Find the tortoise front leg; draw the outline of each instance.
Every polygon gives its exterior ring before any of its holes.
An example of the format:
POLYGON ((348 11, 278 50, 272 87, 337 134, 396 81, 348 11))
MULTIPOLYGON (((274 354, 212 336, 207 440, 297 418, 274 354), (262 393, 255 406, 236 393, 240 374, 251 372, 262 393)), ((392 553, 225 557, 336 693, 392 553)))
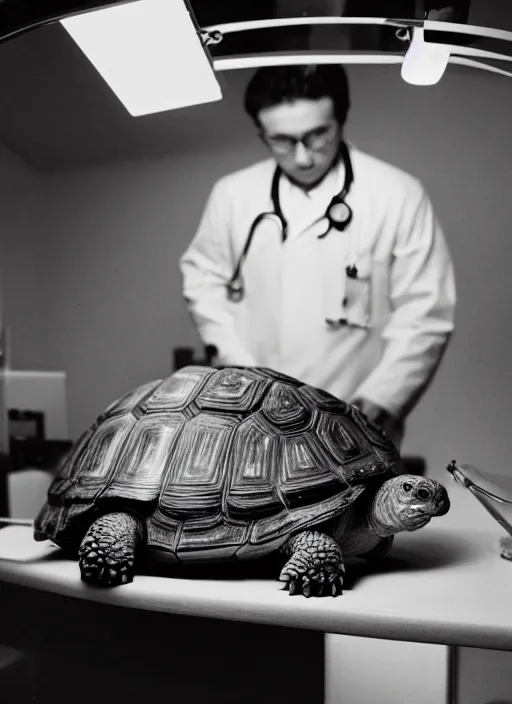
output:
POLYGON ((95 585, 110 587, 133 581, 135 555, 142 542, 144 534, 144 524, 142 520, 128 513, 111 513, 106 514, 95 521, 91 526, 83 539, 79 549, 79 563, 82 580, 95 585))
POLYGON ((285 588, 289 590, 290 595, 301 592, 305 597, 328 595, 335 596, 342 593, 343 578, 345 570, 342 557, 341 549, 334 539, 327 535, 316 531, 305 531, 292 537, 285 547, 285 552, 292 555, 281 571, 279 579, 286 583, 285 588))

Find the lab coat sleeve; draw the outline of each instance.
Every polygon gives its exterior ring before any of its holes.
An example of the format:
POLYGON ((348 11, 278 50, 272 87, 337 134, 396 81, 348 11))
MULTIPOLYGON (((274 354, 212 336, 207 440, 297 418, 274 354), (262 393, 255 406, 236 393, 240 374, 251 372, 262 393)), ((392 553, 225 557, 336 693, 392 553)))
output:
POLYGON ((389 296, 391 315, 382 332, 384 348, 380 362, 356 391, 354 398, 363 398, 381 407, 398 418, 405 418, 421 397, 434 377, 454 329, 456 294, 454 270, 447 244, 427 194, 421 188, 419 196, 402 220, 396 238, 390 264, 389 296))
POLYGON ((208 200, 195 236, 180 260, 180 268, 183 280, 183 295, 199 335, 204 345, 214 345, 218 352, 218 363, 224 365, 256 366, 257 362, 238 336, 233 316, 229 309, 226 290, 226 286, 232 275, 233 263, 230 254, 230 199, 222 179, 213 188, 208 200))

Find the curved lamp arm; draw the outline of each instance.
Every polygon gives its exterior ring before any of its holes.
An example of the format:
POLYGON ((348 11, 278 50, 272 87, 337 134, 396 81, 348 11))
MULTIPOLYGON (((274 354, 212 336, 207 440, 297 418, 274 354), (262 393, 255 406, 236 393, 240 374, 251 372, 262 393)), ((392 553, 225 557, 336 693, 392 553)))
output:
POLYGON ((476 37, 483 37, 512 42, 512 31, 473 25, 429 20, 399 19, 376 17, 371 18, 365 17, 335 17, 322 16, 318 17, 304 17, 269 19, 256 20, 212 25, 203 28, 204 31, 210 32, 217 31, 223 35, 253 30, 296 26, 331 25, 356 25, 389 26, 400 28, 412 28, 417 27, 422 28, 426 31, 438 31, 459 34, 466 34, 476 37))
MULTIPOLYGON (((294 65, 312 63, 320 64, 339 63, 350 65, 395 65, 403 63, 403 56, 399 54, 387 53, 361 53, 356 55, 345 52, 319 52, 297 51, 295 52, 282 52, 262 53, 213 59, 213 66, 216 71, 238 70, 256 68, 267 66, 294 65)), ((486 63, 462 56, 450 55, 449 63, 483 70, 507 77, 512 79, 512 72, 507 71, 486 63)), ((471 50, 467 52, 467 56, 475 56, 479 58, 499 59, 505 61, 512 61, 512 56, 498 55, 493 52, 487 52, 480 50, 478 54, 471 50)), ((460 46, 453 49, 460 53, 460 46)))

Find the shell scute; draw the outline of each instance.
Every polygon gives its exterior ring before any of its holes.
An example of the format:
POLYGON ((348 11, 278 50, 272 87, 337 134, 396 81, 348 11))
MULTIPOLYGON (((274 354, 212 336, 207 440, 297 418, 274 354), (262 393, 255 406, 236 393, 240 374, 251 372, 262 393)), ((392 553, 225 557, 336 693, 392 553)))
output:
POLYGON ((210 368, 197 366, 198 367, 186 367, 179 370, 156 386, 151 394, 144 398, 139 405, 141 413, 169 412, 183 411, 195 397, 210 377, 216 373, 210 368))
POLYGON ((147 541, 148 547, 163 553, 167 559, 172 556, 176 556, 183 525, 182 521, 171 518, 161 513, 160 509, 157 507, 153 514, 147 518, 147 541))
POLYGON ((303 382, 295 378, 285 374, 266 367, 258 367, 258 371, 265 375, 267 377, 278 381, 282 383, 289 384, 293 386, 302 386, 303 382))
POLYGON ((203 413, 188 421, 184 426, 169 460, 169 467, 159 500, 160 509, 164 515, 183 520, 191 519, 218 512, 222 503, 222 494, 227 475, 224 469, 224 460, 234 429, 239 422, 239 418, 203 413))
POLYGON ((303 505, 326 498, 346 489, 347 484, 330 454, 326 450, 323 443, 316 433, 308 432, 293 436, 284 436, 280 438, 282 453, 280 488, 289 506, 303 505))
POLYGON ((132 390, 110 404, 103 413, 98 416, 97 423, 101 423, 107 419, 118 415, 122 415, 134 409, 149 395, 160 385, 161 380, 157 380, 140 385, 132 390))
POLYGON ((71 450, 62 461, 54 478, 52 481, 48 490, 48 497, 51 502, 57 504, 64 500, 67 492, 72 485, 72 477, 77 473, 77 462, 84 452, 89 442, 97 427, 95 423, 91 428, 82 433, 71 450))
POLYGON ((310 423, 312 414, 312 410, 310 406, 305 404, 298 392, 294 387, 279 382, 275 382, 267 394, 262 404, 261 410, 265 417, 280 430, 281 433, 293 433, 307 428, 310 423))
POLYGON ((218 556, 224 559, 233 558, 242 543, 246 542, 246 536, 249 530, 250 524, 227 521, 220 515, 196 520, 187 521, 184 525, 177 551, 178 559, 185 562, 199 561, 205 558, 214 559, 218 556))
POLYGON ((58 536, 59 544, 64 545, 67 543, 76 547, 76 544, 85 533, 91 522, 94 518, 95 509, 94 504, 81 502, 67 505, 53 506, 48 503, 44 505, 36 519, 35 526, 35 534, 43 538, 47 536, 58 536))
POLYGON ((331 412, 336 412, 346 416, 350 405, 335 397, 331 394, 321 389, 306 385, 302 385, 298 391, 300 395, 308 406, 331 412))
POLYGON ((211 376, 195 400, 198 408, 204 411, 214 411, 234 413, 247 413, 260 402, 272 382, 260 374, 251 370, 229 369, 222 369, 211 376))
POLYGON ((185 417, 179 413, 159 413, 141 418, 131 429, 115 460, 112 480, 101 494, 101 498, 123 498, 136 501, 155 501, 159 496, 163 479, 169 468, 174 446, 186 421, 185 417))
POLYGON ((226 495, 226 512, 231 516, 239 517, 250 516, 255 518, 282 509, 285 504, 278 490, 279 484, 276 473, 280 463, 281 449, 279 432, 266 419, 261 413, 257 412, 238 426, 226 458, 227 467, 231 467, 231 482, 226 495))
POLYGON ((82 450, 75 459, 72 473, 67 480, 71 483, 65 494, 65 501, 94 501, 110 480, 116 460, 129 432, 136 422, 135 418, 130 414, 120 416, 113 416, 101 423, 92 433, 82 447, 82 450))

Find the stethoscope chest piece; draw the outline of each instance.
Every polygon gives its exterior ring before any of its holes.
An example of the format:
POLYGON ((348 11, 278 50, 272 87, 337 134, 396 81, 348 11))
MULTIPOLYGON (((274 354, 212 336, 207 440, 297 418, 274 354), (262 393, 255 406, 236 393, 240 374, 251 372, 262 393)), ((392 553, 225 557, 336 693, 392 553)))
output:
POLYGON ((336 223, 341 223, 346 227, 350 222, 352 213, 349 207, 346 203, 341 202, 337 202, 332 205, 329 210, 330 218, 336 223))

